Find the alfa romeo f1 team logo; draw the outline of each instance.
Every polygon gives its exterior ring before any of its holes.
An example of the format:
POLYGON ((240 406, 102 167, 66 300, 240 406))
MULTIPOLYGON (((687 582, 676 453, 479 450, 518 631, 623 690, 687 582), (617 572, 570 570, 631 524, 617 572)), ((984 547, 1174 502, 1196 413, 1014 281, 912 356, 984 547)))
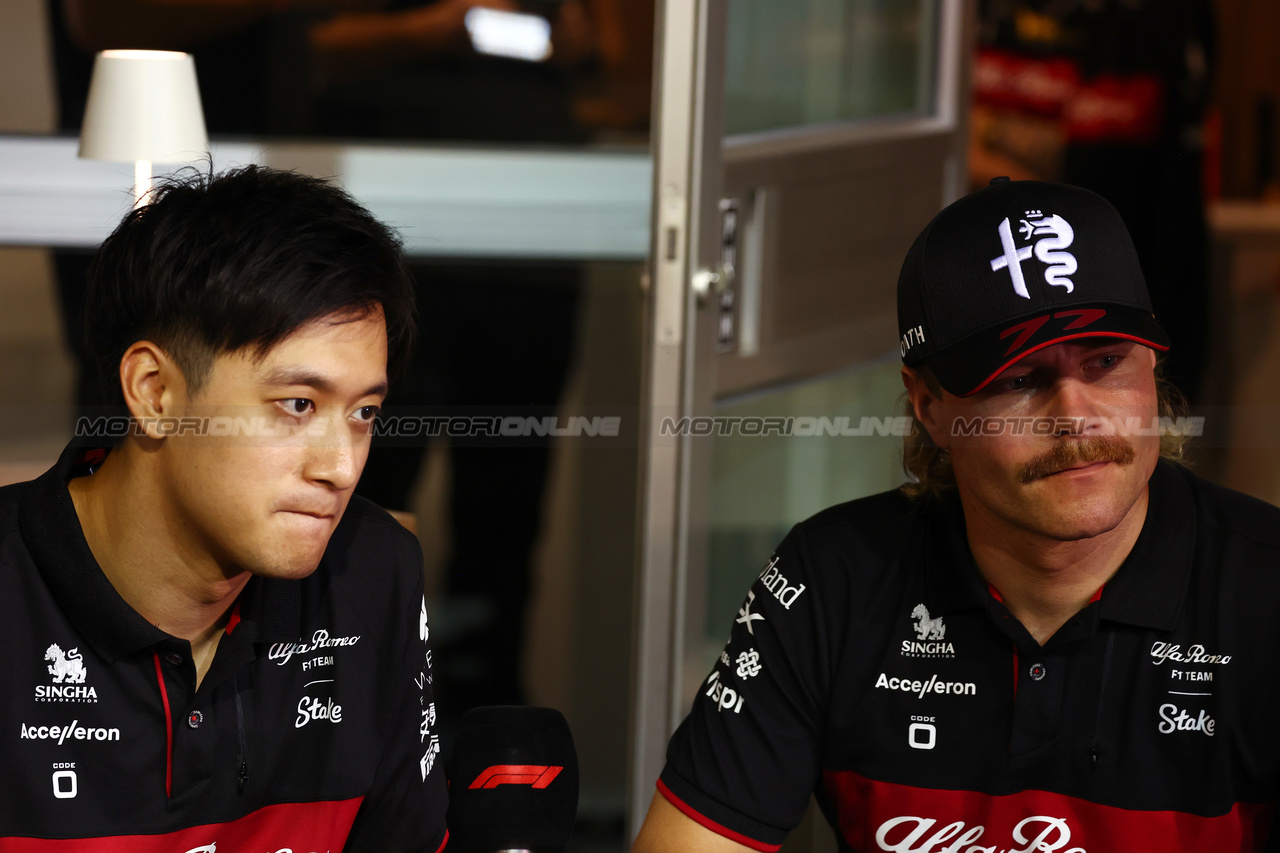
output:
POLYGON ((1078 267, 1076 257, 1065 250, 1074 242, 1074 231, 1068 222, 1059 215, 1044 216, 1040 210, 1028 210, 1020 222, 1018 233, 1023 241, 1030 241, 1032 237, 1039 237, 1032 245, 1018 246, 1009 218, 1005 218, 997 228, 1002 249, 1002 254, 990 260, 991 271, 1008 270, 1015 293, 1022 298, 1031 299, 1021 263, 1034 256, 1047 266, 1043 276, 1047 284, 1065 288, 1067 293, 1071 293, 1074 287, 1073 282, 1067 277, 1075 273, 1078 267))
POLYGON ((1088 853, 1083 847, 1071 845, 1072 837, 1071 827, 1065 818, 1046 815, 1035 815, 1024 818, 1012 828, 1011 836, 1014 844, 1000 843, 999 830, 992 829, 992 839, 998 843, 988 846, 977 843, 986 840, 987 827, 980 824, 969 826, 963 821, 945 823, 934 818, 910 815, 904 815, 884 821, 876 830, 875 839, 878 849, 887 853, 932 853, 944 850, 1007 850, 1011 853, 1088 853))

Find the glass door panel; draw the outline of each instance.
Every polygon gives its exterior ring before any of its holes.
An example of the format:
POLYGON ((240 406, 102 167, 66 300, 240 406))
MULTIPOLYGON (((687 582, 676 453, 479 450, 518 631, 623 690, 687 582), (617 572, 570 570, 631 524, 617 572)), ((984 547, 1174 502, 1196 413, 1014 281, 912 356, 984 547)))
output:
MULTIPOLYGON (((701 628, 687 650, 686 671, 695 689, 715 660, 748 587, 793 524, 829 506, 896 487, 905 480, 900 461, 901 433, 911 422, 904 415, 899 363, 894 357, 769 392, 725 401, 716 407, 710 444, 711 472, 707 581, 701 628)), ((686 690, 685 701, 692 702, 693 692, 686 690)))
POLYGON ((937 36, 940 7, 936 0, 734 0, 729 11, 724 111, 727 136, 840 121, 927 114, 932 110, 937 36))

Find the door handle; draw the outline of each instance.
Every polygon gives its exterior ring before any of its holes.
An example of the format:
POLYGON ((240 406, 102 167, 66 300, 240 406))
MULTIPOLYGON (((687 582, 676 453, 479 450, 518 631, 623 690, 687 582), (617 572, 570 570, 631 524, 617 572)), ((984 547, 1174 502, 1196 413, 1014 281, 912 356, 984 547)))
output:
POLYGON ((693 275, 691 281, 691 287, 696 297, 699 307, 705 306, 709 294, 722 294, 732 286, 735 276, 733 265, 728 263, 720 263, 714 270, 703 268, 696 271, 693 275))

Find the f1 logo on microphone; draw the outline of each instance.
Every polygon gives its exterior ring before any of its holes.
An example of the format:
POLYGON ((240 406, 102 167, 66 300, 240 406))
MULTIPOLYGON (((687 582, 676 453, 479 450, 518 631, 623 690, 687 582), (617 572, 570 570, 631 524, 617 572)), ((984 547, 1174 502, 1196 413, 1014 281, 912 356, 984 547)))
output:
POLYGON ((482 771, 468 787, 472 789, 482 788, 487 789, 503 785, 529 785, 536 789, 545 789, 564 768, 560 766, 520 765, 494 765, 482 771))

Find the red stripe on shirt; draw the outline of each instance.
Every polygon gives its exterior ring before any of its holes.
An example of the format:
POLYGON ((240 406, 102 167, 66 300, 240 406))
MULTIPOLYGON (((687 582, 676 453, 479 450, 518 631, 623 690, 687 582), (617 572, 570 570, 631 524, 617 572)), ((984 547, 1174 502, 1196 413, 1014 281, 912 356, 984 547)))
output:
POLYGON ((165 786, 166 797, 171 797, 172 777, 173 733, 171 711, 158 650, 153 648, 153 654, 157 679, 163 703, 164 714, 166 729, 166 763, 165 786))
POLYGON ((723 837, 762 853, 775 853, 782 848, 780 844, 769 845, 748 837, 718 823, 703 815, 683 801, 660 780, 657 781, 657 789, 670 803, 688 817, 707 829, 723 837))
POLYGON ((233 606, 225 631, 225 635, 231 635, 233 631, 241 621, 240 606, 240 601, 238 597, 233 606))
POLYGON ((166 833, 63 839, 9 837, 0 839, 0 849, 8 853, 167 853, 211 850, 216 843, 218 851, 244 851, 263 850, 340 851, 343 847, 364 797, 338 801, 276 804, 264 807, 231 822, 197 826, 166 833))
POLYGON ((1237 803, 1228 813, 1218 816, 1204 816, 1169 810, 1137 810, 1099 804, 1075 797, 1041 790, 1030 790, 999 796, 972 791, 923 788, 871 780, 851 771, 824 771, 824 784, 838 811, 841 835, 856 850, 932 851, 945 849, 1054 850, 1084 849, 1091 853, 1127 853, 1162 850, 1211 850, 1260 851, 1265 846, 1274 809, 1271 805, 1237 803))

